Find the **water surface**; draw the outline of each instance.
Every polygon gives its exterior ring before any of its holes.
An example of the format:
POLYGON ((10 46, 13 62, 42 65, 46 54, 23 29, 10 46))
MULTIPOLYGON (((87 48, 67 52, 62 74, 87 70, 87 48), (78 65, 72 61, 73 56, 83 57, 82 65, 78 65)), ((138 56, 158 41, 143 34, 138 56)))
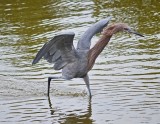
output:
MULTIPOLYGON (((67 124, 65 123, 73 124, 77 123, 94 124, 118 124, 131 123, 160 124, 160 27, 160 15, 159 2, 155 0, 131 1, 115 1, 89 0, 85 2, 79 1, 53 0, 44 0, 38 1, 24 0, 15 2, 9 1, 2 1, 0 5, 0 80, 0 123, 31 123, 35 122, 40 123, 67 124), (116 22, 124 22, 129 24, 132 28, 145 35, 144 38, 124 33, 119 33, 113 36, 111 41, 98 58, 93 69, 89 74, 90 76, 91 88, 93 96, 92 100, 88 99, 86 87, 82 79, 74 79, 70 81, 58 80, 52 81, 51 88, 51 97, 48 99, 46 95, 47 87, 47 77, 52 75, 57 76, 61 75, 60 71, 55 71, 52 69, 53 65, 48 63, 44 60, 33 66, 31 64, 34 57, 43 44, 54 36, 59 32, 66 31, 74 31, 76 35, 74 41, 75 46, 82 33, 90 26, 97 21, 112 15, 111 23, 116 22)), ((92 46, 97 42, 100 36, 98 33, 92 40, 92 46)))

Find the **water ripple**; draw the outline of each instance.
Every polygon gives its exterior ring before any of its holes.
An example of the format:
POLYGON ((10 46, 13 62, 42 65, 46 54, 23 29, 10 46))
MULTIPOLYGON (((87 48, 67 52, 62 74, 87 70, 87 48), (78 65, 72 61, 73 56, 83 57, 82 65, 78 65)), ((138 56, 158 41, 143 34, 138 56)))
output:
MULTIPOLYGON (((160 95, 160 44, 159 21, 159 7, 157 1, 142 1, 124 2, 115 0, 111 1, 106 1, 100 0, 96 1, 74 1, 42 0, 41 2, 28 0, 22 1, 1 1, 0 8, 0 18, 1 22, 0 27, 0 77, 1 81, 0 86, 0 123, 52 123, 56 124, 71 123, 88 123, 86 124, 98 123, 102 124, 105 123, 116 124, 127 123, 131 124, 148 123, 159 123, 160 105, 159 99, 160 95), (78 40, 85 30, 97 21, 108 16, 112 15, 112 19, 109 23, 118 22, 124 22, 129 24, 133 30, 136 30, 146 37, 140 37, 122 32, 114 35, 108 45, 100 55, 97 60, 93 69, 89 72, 91 89, 93 96, 91 101, 88 100, 87 90, 84 82, 80 79, 74 79, 69 81, 61 80, 52 80, 50 89, 51 99, 44 98, 47 92, 47 76, 61 76, 61 72, 53 70, 53 65, 47 63, 44 59, 32 66, 31 64, 37 52, 43 45, 46 42, 56 35, 61 32, 71 31, 75 32, 74 46, 76 46, 78 40)), ((92 47, 101 36, 101 35, 99 34, 92 38, 92 47)))

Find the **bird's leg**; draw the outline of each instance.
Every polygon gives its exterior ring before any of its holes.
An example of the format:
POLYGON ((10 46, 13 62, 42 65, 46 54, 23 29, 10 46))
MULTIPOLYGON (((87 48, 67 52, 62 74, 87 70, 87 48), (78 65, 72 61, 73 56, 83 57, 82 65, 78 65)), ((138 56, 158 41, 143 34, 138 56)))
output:
POLYGON ((89 93, 90 99, 92 97, 90 87, 89 81, 89 77, 87 73, 83 78, 84 81, 87 87, 89 93))
POLYGON ((50 85, 51 79, 53 78, 49 77, 48 78, 48 91, 47 94, 49 98, 50 85))
POLYGON ((48 77, 48 90, 47 94, 49 98, 50 88, 50 83, 52 79, 59 79, 61 77, 48 77))

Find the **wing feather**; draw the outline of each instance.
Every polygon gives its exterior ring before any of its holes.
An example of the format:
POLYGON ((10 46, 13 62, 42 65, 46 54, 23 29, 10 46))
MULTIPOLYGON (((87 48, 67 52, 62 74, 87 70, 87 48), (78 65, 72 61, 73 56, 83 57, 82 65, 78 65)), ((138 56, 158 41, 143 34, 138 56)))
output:
POLYGON ((68 64, 68 62, 62 60, 61 56, 56 62, 55 61, 54 68, 55 70, 59 70, 63 68, 64 66, 68 64))
POLYGON ((73 45, 73 39, 75 35, 73 32, 68 32, 70 33, 61 34, 56 36, 48 42, 44 44, 42 48, 40 49, 32 63, 33 64, 34 64, 38 63, 41 58, 44 57, 44 59, 45 59, 50 63, 55 63, 54 68, 54 69, 58 70, 61 69, 68 63, 75 60, 76 58, 75 53, 75 49, 73 45))

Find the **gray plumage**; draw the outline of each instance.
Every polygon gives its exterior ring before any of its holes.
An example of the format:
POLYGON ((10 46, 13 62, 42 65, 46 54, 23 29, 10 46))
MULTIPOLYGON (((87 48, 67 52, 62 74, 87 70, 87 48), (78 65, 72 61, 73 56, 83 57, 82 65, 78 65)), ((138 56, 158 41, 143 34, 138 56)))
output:
POLYGON ((91 38, 96 34, 102 31, 104 27, 106 27, 107 26, 109 21, 111 18, 112 17, 107 17, 109 18, 103 19, 101 20, 96 23, 89 28, 82 36, 79 41, 77 46, 77 50, 89 50, 90 48, 91 42, 91 38))
MULTIPOLYGON (((100 20, 89 28, 82 36, 79 41, 75 50, 75 48, 73 44, 73 40, 75 35, 74 32, 70 32, 61 34, 54 37, 48 42, 45 44, 44 45, 37 54, 35 58, 32 63, 32 64, 36 64, 43 56, 49 63, 53 63, 54 65, 53 69, 58 70, 62 69, 62 78, 66 79, 79 78, 83 78, 86 84, 90 94, 91 97, 91 94, 89 84, 89 79, 87 74, 88 70, 87 71, 88 58, 87 58, 91 43, 91 38, 97 33, 101 32, 104 27, 107 26, 108 23, 111 18, 112 17, 108 17, 108 18, 100 20)), ((50 87, 50 83, 49 81, 49 85, 50 87)))
MULTIPOLYGON (((77 48, 76 50, 74 47, 73 42, 74 36, 75 34, 73 32, 65 33, 56 36, 43 46, 37 54, 32 64, 33 64, 37 63, 43 56, 48 62, 53 63, 54 63, 54 70, 58 70, 62 69, 62 78, 66 79, 79 78, 83 78, 89 92, 90 97, 91 99, 91 92, 89 82, 89 78, 87 73, 91 70, 94 64, 96 59, 98 56, 103 50, 110 40, 113 34, 117 33, 118 32, 123 31, 137 35, 143 37, 143 35, 139 33, 132 30, 131 29, 127 24, 121 23, 113 24, 108 27, 104 28, 107 25, 110 19, 110 17, 107 18, 102 20, 96 23, 92 26, 83 34, 78 43, 77 48), (90 50, 91 41, 91 38, 97 33, 101 31, 104 27, 101 38, 98 41, 90 50)), ((49 95, 50 83, 51 79, 58 79, 55 77, 48 77, 48 97, 49 95)))

